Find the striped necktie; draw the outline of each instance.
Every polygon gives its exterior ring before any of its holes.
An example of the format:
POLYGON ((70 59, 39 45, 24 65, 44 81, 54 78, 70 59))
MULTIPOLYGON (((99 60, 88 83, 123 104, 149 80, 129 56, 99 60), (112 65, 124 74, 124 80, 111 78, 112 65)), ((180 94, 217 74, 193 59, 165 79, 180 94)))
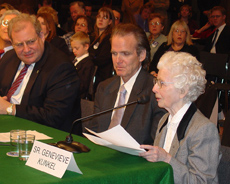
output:
POLYGON ((0 49, 0 58, 1 60, 1 56, 5 51, 2 49, 0 49))
MULTIPOLYGON (((114 127, 121 123, 122 118, 124 113, 125 107, 121 107, 123 108, 116 109, 111 120, 111 122, 109 126, 109 129, 114 127)), ((120 94, 118 104, 118 106, 125 104, 125 96, 127 91, 126 90, 124 86, 124 84, 123 84, 120 89, 120 94)))
POLYGON ((20 85, 23 79, 27 72, 27 70, 30 65, 25 65, 24 67, 20 72, 18 76, 14 82, 13 83, 7 94, 7 100, 10 101, 12 95, 13 95, 20 85))

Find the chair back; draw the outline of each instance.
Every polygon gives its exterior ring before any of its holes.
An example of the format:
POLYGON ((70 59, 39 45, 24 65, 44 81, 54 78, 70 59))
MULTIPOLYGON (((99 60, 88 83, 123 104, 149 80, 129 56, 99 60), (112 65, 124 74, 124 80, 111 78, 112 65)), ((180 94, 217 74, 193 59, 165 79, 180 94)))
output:
POLYGON ((230 147, 222 146, 221 147, 222 157, 219 164, 217 172, 218 174, 219 184, 229 184, 230 182, 230 147))
POLYGON ((228 61, 228 54, 216 54, 203 51, 201 52, 200 53, 200 61, 203 65, 203 67, 206 71, 206 75, 209 75, 221 78, 222 79, 226 79, 227 73, 227 66, 226 68, 228 61))
MULTIPOLYGON (((81 99, 81 116, 84 117, 88 116, 94 113, 94 102, 92 101, 87 100, 83 99, 81 99)), ((89 127, 88 126, 90 122, 89 120, 91 119, 85 119, 87 120, 83 120, 82 123, 82 131, 85 132, 85 127, 89 127)))

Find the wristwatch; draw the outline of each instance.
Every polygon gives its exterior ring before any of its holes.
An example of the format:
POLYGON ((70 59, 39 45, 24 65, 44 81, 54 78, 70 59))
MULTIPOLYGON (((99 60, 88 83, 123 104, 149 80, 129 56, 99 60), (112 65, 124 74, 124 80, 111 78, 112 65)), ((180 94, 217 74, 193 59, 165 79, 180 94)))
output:
POLYGON ((11 104, 6 110, 8 115, 12 115, 13 111, 13 105, 15 104, 11 104))

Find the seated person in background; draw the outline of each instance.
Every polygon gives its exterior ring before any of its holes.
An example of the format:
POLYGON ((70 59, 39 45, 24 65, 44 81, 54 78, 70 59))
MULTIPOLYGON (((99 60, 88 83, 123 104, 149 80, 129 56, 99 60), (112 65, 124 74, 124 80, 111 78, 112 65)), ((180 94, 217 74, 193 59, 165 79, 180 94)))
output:
POLYGON ((214 33, 216 29, 214 25, 213 24, 213 20, 211 16, 211 13, 209 13, 208 18, 209 16, 209 21, 202 27, 198 30, 195 30, 195 33, 191 36, 194 38, 199 38, 204 39, 208 37, 214 33))
POLYGON ((182 7, 181 5, 180 11, 178 15, 179 15, 179 20, 185 21, 189 28, 190 32, 190 34, 193 34, 195 31, 196 30, 199 28, 195 20, 192 19, 192 7, 188 5, 183 5, 182 7))
POLYGON ((215 7, 211 9, 211 17, 214 25, 216 29, 216 31, 206 39, 206 44, 204 50, 205 51, 212 53, 219 53, 226 54, 230 54, 230 26, 228 25, 226 25, 226 9, 220 6, 215 6, 215 7))
POLYGON ((15 8, 11 5, 7 3, 2 3, 4 4, 0 4, 0 17, 6 12, 4 11, 10 10, 14 10, 15 8))
POLYGON ((193 44, 191 40, 190 33, 189 29, 187 25, 184 21, 180 20, 178 20, 172 25, 170 31, 168 35, 168 40, 167 44, 166 42, 161 45, 155 54, 149 68, 150 73, 156 76, 157 71, 158 73, 157 66, 157 65, 161 57, 164 53, 168 51, 187 52, 193 55, 194 56, 199 60, 200 56, 199 51, 193 44))
POLYGON ((135 19, 138 26, 139 25, 145 32, 149 32, 149 25, 148 21, 150 14, 154 12, 154 7, 152 3, 150 2, 146 2, 148 3, 144 4, 140 10, 140 13, 135 15, 134 16, 135 19))
POLYGON ((164 108, 169 112, 160 120, 153 145, 141 145, 141 148, 148 150, 148 151, 139 155, 151 162, 155 162, 162 161, 168 163, 173 167, 174 179, 175 184, 194 183, 218 183, 218 179, 217 170, 220 159, 220 141, 217 127, 199 111, 193 102, 203 93, 204 93, 206 80, 205 77, 206 72, 202 69, 202 65, 198 62, 196 58, 187 53, 168 52, 159 60, 158 67, 159 70, 156 82, 153 88, 159 107, 164 108))
MULTIPOLYGON (((8 51, 1 60, 0 65, 0 114, 5 114, 12 115, 30 120, 42 124, 66 131, 69 131, 74 120, 80 117, 80 94, 79 96, 80 81, 75 68, 67 56, 62 52, 46 41, 39 22, 34 15, 20 14, 9 22, 8 28, 10 37, 14 50, 8 51)), ((79 128, 79 134, 81 133, 81 129, 79 128)))
POLYGON ((79 1, 73 1, 75 2, 71 2, 70 5, 69 9, 70 11, 71 17, 67 19, 67 21, 63 26, 63 28, 67 33, 72 31, 74 26, 74 23, 79 15, 85 15, 85 6, 83 2, 79 1))
POLYGON ((89 94, 89 89, 90 83, 93 79, 94 76, 93 76, 95 68, 95 67, 90 57, 89 56, 88 49, 90 44, 90 40, 88 34, 84 32, 80 31, 78 32, 77 32, 71 37, 70 41, 73 52, 75 56, 75 58, 73 62, 75 66, 79 76, 80 80, 80 92, 81 98, 86 99, 88 98, 89 94))
POLYGON ((144 104, 135 104, 106 113, 93 119, 87 127, 96 131, 97 132, 101 132, 120 124, 135 140, 141 144, 152 144, 155 136, 157 124, 159 120, 165 112, 157 106, 156 100, 151 90, 153 86, 153 77, 145 69, 150 57, 150 48, 148 40, 144 31, 139 27, 132 24, 119 24, 113 28, 111 39, 111 50, 114 68, 117 74, 117 75, 102 82, 98 86, 95 98, 95 104, 94 113, 96 113, 123 104, 135 101, 141 96, 146 95, 150 97, 150 101, 144 104), (119 102, 123 99, 123 103, 119 102))
POLYGON ((52 44, 57 48, 63 52, 67 55, 69 56, 73 53, 69 52, 68 47, 64 39, 56 35, 56 30, 55 23, 52 16, 50 14, 46 13, 39 13, 38 15, 37 13, 37 18, 41 25, 41 28, 44 35, 46 41, 51 43, 52 44))
POLYGON ((0 18, 0 24, 1 22, 0 29, 0 59, 2 58, 5 53, 13 48, 11 41, 8 35, 8 24, 10 21, 12 19, 20 14, 20 12, 16 10, 7 10, 0 18))
POLYGON ((64 38, 66 42, 66 43, 68 46, 70 52, 73 52, 70 42, 70 38, 75 34, 73 33, 76 33, 80 31, 84 32, 90 35, 92 31, 93 30, 92 25, 90 22, 89 18, 84 15, 80 15, 76 18, 76 22, 74 24, 74 30, 62 36, 62 38, 64 38))
POLYGON ((123 12, 119 9, 113 9, 113 12, 115 20, 115 25, 117 25, 123 21, 123 12))
POLYGON ((149 41, 151 50, 150 54, 150 58, 151 62, 155 53, 162 43, 167 42, 167 37, 164 35, 162 33, 164 29, 165 22, 165 18, 160 14, 158 13, 154 13, 150 15, 149 20, 149 32, 151 33, 146 32, 149 41))
POLYGON ((37 14, 43 13, 47 13, 51 15, 52 15, 53 19, 55 23, 56 31, 57 36, 62 36, 67 33, 66 32, 66 31, 60 27, 59 21, 58 18, 58 12, 56 10, 49 6, 44 6, 40 8, 39 9, 37 12, 37 14))

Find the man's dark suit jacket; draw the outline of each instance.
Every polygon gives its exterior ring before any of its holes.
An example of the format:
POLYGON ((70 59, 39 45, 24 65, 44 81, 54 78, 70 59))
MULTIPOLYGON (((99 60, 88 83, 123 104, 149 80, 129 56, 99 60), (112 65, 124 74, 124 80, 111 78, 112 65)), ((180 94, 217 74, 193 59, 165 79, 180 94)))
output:
MULTIPOLYGON (((140 72, 137 77, 130 95, 128 102, 136 101, 140 97, 143 95, 147 95, 150 96, 150 101, 145 104, 134 104, 126 107, 122 121, 121 125, 135 140, 141 144, 153 144, 153 142, 158 124, 159 121, 165 112, 164 110, 159 108, 156 101, 154 93, 152 92, 153 84, 153 76, 149 74, 142 68, 140 72)), ((99 84, 96 94, 95 99, 95 113, 114 107, 120 85, 120 76, 115 76, 99 84)), ((101 132, 107 130, 111 121, 112 112, 109 112, 93 119, 87 127, 96 131, 101 132)))
POLYGON ((78 73, 80 80, 80 92, 81 98, 85 98, 88 97, 90 83, 93 79, 94 72, 95 68, 95 66, 90 57, 88 56, 82 60, 76 65, 76 69, 78 73))
MULTIPOLYGON (((66 131, 70 130, 73 120, 80 117, 80 104, 79 91, 80 81, 75 68, 66 55, 50 44, 46 42, 45 45, 45 49, 42 57, 35 65, 24 92, 20 105, 16 105, 16 116, 30 120, 56 128, 66 131)), ((8 91, 10 88, 21 61, 17 56, 13 49, 5 54, 0 63, 0 96, 6 96, 8 91)))
MULTIPOLYGON (((217 41, 215 46, 216 48, 216 53, 229 54, 230 54, 230 26, 226 25, 220 35, 217 41)), ((210 52, 210 51, 212 48, 212 41, 215 31, 213 34, 209 36, 206 40, 206 44, 204 50, 205 51, 210 52)))

